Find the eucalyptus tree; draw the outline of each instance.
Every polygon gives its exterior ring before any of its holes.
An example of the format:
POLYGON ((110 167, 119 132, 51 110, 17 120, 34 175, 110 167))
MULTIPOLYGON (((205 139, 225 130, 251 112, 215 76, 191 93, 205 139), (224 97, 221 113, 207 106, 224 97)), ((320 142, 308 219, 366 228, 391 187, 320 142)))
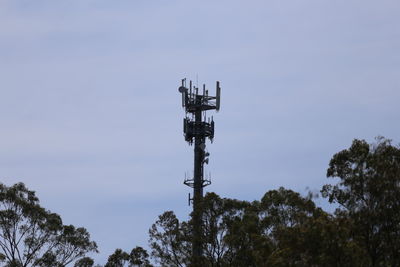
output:
POLYGON ((90 266, 91 261, 87 259, 83 260, 86 254, 90 252, 97 252, 97 247, 96 243, 90 240, 90 236, 85 228, 77 228, 72 225, 63 225, 61 217, 58 214, 52 213, 39 205, 39 200, 33 191, 28 190, 22 182, 9 187, 0 183, 0 258, 6 266, 22 267, 33 266, 51 267, 64 266, 76 262, 77 266, 90 266))
POLYGON ((400 148, 392 144, 390 140, 380 137, 375 144, 369 144, 364 140, 355 139, 350 147, 335 154, 331 160, 327 172, 327 176, 336 179, 337 183, 324 186, 322 190, 323 196, 328 198, 330 202, 336 203, 340 205, 336 213, 338 217, 348 217, 351 230, 351 237, 364 251, 364 257, 369 261, 363 266, 400 266, 400 148))
POLYGON ((149 260, 149 256, 146 250, 141 247, 137 246, 131 250, 130 254, 129 254, 121 249, 116 249, 113 254, 108 257, 108 261, 104 267, 153 267, 153 265, 151 265, 149 260))

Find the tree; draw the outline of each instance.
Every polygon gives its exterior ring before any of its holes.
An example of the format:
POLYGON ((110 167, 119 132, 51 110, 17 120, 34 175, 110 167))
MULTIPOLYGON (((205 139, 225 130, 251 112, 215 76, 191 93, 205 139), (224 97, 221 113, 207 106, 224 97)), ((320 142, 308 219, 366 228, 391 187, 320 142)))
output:
POLYGON ((146 250, 141 247, 137 246, 138 247, 133 248, 130 254, 130 260, 131 266, 146 267, 152 267, 152 266, 149 261, 149 255, 146 250))
POLYGON ((88 257, 84 257, 77 261, 76 262, 74 265, 74 267, 92 267, 94 264, 94 260, 88 257))
POLYGON ((340 178, 336 185, 325 185, 322 190, 323 196, 328 198, 331 203, 338 203, 340 206, 336 212, 338 216, 350 218, 351 238, 364 250, 364 255, 368 261, 364 266, 400 266, 400 148, 392 145, 390 140, 382 138, 377 138, 377 143, 369 144, 363 140, 354 140, 350 148, 335 154, 331 160, 327 172, 327 176, 333 178, 340 178))
POLYGON ((259 212, 259 216, 263 230, 262 234, 270 239, 271 244, 270 247, 270 254, 265 254, 262 258, 262 265, 283 266, 313 266, 316 262, 313 251, 316 251, 314 247, 316 240, 306 231, 306 227, 325 214, 321 209, 316 207, 311 197, 303 197, 298 193, 281 187, 277 190, 268 191, 263 197, 258 205, 259 212))
MULTIPOLYGON (((337 179, 337 184, 325 185, 321 190, 322 196, 328 198, 331 203, 339 204, 339 208, 331 215, 316 206, 312 196, 304 197, 298 193, 284 188, 268 191, 260 201, 248 202, 222 198, 214 193, 207 193, 202 202, 202 206, 204 237, 203 235, 204 253, 201 265, 214 267, 237 266, 325 266, 339 267, 389 266, 400 266, 400 148, 391 144, 390 140, 378 138, 376 144, 369 144, 362 140, 354 140, 350 148, 335 154, 330 162, 327 177, 337 179)), ((190 246, 191 222, 180 222, 172 212, 167 212, 161 215, 150 231, 152 255, 163 266, 190 266, 190 246)))
POLYGON ((82 258, 89 252, 97 252, 97 246, 95 242, 91 241, 89 233, 83 228, 76 228, 71 225, 63 225, 60 216, 46 210, 39 205, 39 200, 36 196, 34 191, 28 190, 23 183, 18 183, 10 187, 0 184, 0 258, 9 266, 47 266, 51 267, 60 266, 64 266, 82 258))
POLYGON ((204 266, 253 266, 252 254, 255 244, 254 236, 260 234, 254 228, 254 221, 257 225, 257 220, 253 215, 255 214, 251 212, 251 204, 246 201, 241 201, 233 199, 223 198, 214 193, 206 193, 202 203, 204 228, 204 266))
MULTIPOLYGON (((349 218, 345 217, 336 217, 325 212, 316 206, 311 197, 302 197, 299 193, 282 188, 275 190, 268 191, 260 201, 248 202, 231 199, 221 198, 214 193, 207 193, 202 202, 204 229, 203 241, 204 245, 204 257, 202 261, 202 266, 222 267, 231 266, 363 266, 362 250, 350 238, 349 218)), ((190 222, 180 222, 172 212, 167 212, 161 215, 150 231, 153 257, 163 266, 191 266, 190 257, 190 222)))
POLYGON ((178 267, 188 266, 190 262, 191 248, 190 240, 191 242, 190 229, 188 223, 184 222, 180 223, 173 211, 167 211, 158 217, 158 219, 152 226, 149 231, 150 240, 149 240, 152 251, 151 255, 162 266, 180 266, 178 267))
POLYGON ((108 261, 105 266, 106 267, 124 267, 129 261, 129 254, 124 251, 120 249, 116 249, 114 253, 108 257, 108 261))
MULTIPOLYGON (((203 199, 202 203, 204 236, 201 237, 204 245, 204 256, 201 260, 201 266, 239 266, 235 260, 237 258, 230 247, 233 242, 233 234, 229 240, 226 238, 230 228, 233 223, 243 216, 245 208, 249 206, 247 202, 229 199, 223 199, 214 193, 207 193, 203 199)), ((186 266, 199 265, 199 262, 193 263, 191 257, 191 247, 192 221, 180 222, 172 211, 168 211, 161 215, 149 231, 150 235, 150 245, 152 249, 152 255, 161 266, 186 266)))
POLYGON ((153 267, 150 263, 148 257, 149 259, 149 256, 146 250, 141 247, 137 246, 137 247, 133 248, 130 254, 129 254, 121 249, 116 249, 114 253, 108 257, 108 260, 105 266, 106 267, 122 267, 126 266, 131 267, 137 266, 138 267, 153 267))

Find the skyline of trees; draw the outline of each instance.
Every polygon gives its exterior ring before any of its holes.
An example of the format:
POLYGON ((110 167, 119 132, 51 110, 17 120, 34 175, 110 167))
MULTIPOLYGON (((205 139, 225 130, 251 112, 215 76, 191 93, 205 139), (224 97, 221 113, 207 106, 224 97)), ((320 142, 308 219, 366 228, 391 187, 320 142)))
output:
MULTIPOLYGON (((338 208, 333 212, 328 212, 316 205, 312 194, 304 196, 297 192, 282 187, 267 191, 261 199, 250 202, 220 197, 214 192, 206 194, 202 203, 204 230, 202 238, 204 245, 204 257, 198 262, 191 262, 191 220, 181 222, 171 210, 161 214, 149 230, 149 251, 141 247, 134 247, 129 253, 117 248, 103 267, 146 266, 211 266, 215 267, 240 266, 400 266, 400 147, 392 145, 390 140, 380 137, 372 145, 363 140, 353 140, 351 146, 333 155, 327 170, 328 183, 321 188, 321 195, 338 208)), ((71 266, 80 267, 103 266, 95 263, 86 254, 97 251, 96 243, 90 240, 90 236, 86 229, 63 224, 60 216, 42 208, 34 192, 27 189, 22 182, 9 187, 0 184, 0 261, 7 266, 71 266)))

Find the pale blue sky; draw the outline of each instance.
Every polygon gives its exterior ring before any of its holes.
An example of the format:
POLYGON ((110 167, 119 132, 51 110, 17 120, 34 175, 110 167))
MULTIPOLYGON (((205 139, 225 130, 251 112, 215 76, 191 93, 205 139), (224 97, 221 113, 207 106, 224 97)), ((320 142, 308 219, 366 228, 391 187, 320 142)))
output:
POLYGON ((190 190, 183 185, 184 172, 192 169, 192 149, 184 141, 182 133, 183 114, 177 89, 181 78, 198 79, 214 92, 215 80, 221 81, 222 93, 221 111, 213 116, 216 123, 215 143, 207 146, 211 154, 208 170, 212 172, 213 184, 206 189, 222 196, 250 200, 259 199, 268 190, 283 186, 305 193, 307 187, 315 191, 328 181, 325 176, 329 160, 334 153, 349 146, 354 137, 371 141, 380 134, 399 142, 400 56, 400 1, 311 0, 297 1, 280 0, 270 1, 139 1, 71 0, 67 1, 41 0, 0 0, 0 180, 9 185, 21 181, 37 192, 44 206, 62 215, 64 222, 86 227, 98 243, 101 253, 95 257, 101 264, 118 247, 128 250, 137 245, 147 247, 147 231, 158 215, 167 210, 173 210, 184 220, 191 209, 187 205, 187 194, 190 190))

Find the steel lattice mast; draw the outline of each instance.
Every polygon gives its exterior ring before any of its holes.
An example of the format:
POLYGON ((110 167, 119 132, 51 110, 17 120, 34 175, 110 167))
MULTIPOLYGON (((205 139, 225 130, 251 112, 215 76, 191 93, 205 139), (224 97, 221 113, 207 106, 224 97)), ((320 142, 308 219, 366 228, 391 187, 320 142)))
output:
POLYGON ((211 184, 211 180, 204 177, 204 163, 208 164, 208 157, 210 154, 205 150, 207 137, 212 143, 214 136, 214 123, 213 118, 206 118, 206 110, 214 110, 218 111, 220 107, 220 93, 221 91, 218 80, 216 84, 216 96, 209 96, 208 91, 203 84, 202 92, 199 92, 199 88, 192 86, 192 81, 189 82, 189 88, 186 84, 186 79, 183 79, 179 91, 182 95, 182 105, 185 109, 186 115, 183 122, 184 134, 185 139, 191 146, 194 142, 194 168, 193 177, 185 177, 184 184, 193 188, 193 198, 189 197, 189 204, 193 202, 193 210, 192 221, 193 225, 192 248, 192 263, 200 262, 203 252, 203 241, 202 243, 203 230, 202 211, 201 204, 203 197, 203 188, 211 184))

